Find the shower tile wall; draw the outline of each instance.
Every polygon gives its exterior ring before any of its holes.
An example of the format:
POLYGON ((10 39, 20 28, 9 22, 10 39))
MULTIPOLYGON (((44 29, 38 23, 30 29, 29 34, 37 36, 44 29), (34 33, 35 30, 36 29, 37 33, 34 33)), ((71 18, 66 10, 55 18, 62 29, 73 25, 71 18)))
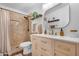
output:
POLYGON ((24 15, 18 13, 12 12, 10 12, 11 24, 11 34, 10 32, 11 36, 10 34, 11 38, 11 44, 12 48, 14 48, 18 47, 21 42, 28 41, 29 39, 28 25, 28 19, 27 21, 24 17, 24 15))

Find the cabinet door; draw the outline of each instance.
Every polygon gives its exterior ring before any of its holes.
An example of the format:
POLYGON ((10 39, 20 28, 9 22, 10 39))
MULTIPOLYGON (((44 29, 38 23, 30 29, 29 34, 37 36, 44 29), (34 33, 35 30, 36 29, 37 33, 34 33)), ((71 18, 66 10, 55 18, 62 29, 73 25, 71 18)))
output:
POLYGON ((77 45, 77 56, 79 56, 79 42, 77 45))
POLYGON ((40 37, 39 36, 40 44, 40 45, 44 45, 45 47, 49 47, 47 46, 51 47, 51 39, 50 38, 40 37))
POLYGON ((32 38, 32 55, 35 56, 37 55, 36 49, 37 51, 37 45, 36 38, 32 38))
POLYGON ((54 55, 57 56, 65 56, 67 55, 63 53, 58 51, 55 51, 54 55))
POLYGON ((32 55, 35 56, 40 56, 41 51, 40 53, 39 48, 39 41, 37 37, 32 37, 31 42, 32 40, 32 55))
POLYGON ((55 43, 54 39, 51 39, 51 43, 52 41, 51 46, 52 50, 52 54, 54 57, 54 48, 55 50, 54 46, 55 48, 55 43))
POLYGON ((76 51, 75 47, 76 49, 76 44, 74 43, 62 41, 55 41, 55 50, 58 51, 59 51, 69 56, 75 55, 74 56, 76 55, 75 49, 76 51))

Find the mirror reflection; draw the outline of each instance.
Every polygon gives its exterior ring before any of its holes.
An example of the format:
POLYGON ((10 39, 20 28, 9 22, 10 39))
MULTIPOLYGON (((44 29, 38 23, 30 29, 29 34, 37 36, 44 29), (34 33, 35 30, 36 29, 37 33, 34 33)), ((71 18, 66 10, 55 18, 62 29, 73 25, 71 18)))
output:
POLYGON ((67 3, 61 3, 57 5, 56 4, 53 8, 52 5, 50 9, 49 7, 49 9, 45 11, 44 15, 44 19, 46 19, 48 24, 48 27, 51 28, 62 28, 67 26, 69 22, 69 4, 67 3))

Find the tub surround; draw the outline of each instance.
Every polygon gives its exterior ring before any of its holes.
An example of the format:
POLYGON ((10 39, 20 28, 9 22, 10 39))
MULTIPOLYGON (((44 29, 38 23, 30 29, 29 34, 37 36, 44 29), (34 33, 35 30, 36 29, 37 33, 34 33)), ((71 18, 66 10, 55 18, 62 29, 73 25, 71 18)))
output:
POLYGON ((9 11, 10 15, 10 24, 11 22, 10 27, 10 32, 11 30, 10 35, 11 40, 10 38, 11 42, 11 47, 15 49, 15 48, 19 46, 19 44, 26 41, 30 41, 29 33, 28 28, 28 24, 29 26, 28 21, 28 20, 23 17, 26 16, 15 12, 9 11))

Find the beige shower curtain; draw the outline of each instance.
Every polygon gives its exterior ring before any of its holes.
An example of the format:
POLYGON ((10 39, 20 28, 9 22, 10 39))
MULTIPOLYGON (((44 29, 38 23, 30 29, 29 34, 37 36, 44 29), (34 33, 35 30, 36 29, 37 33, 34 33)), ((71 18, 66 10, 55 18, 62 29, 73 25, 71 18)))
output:
POLYGON ((11 50, 10 45, 10 39, 9 35, 10 27, 9 29, 10 25, 10 20, 9 11, 2 9, 0 9, 0 52, 4 54, 11 50))

